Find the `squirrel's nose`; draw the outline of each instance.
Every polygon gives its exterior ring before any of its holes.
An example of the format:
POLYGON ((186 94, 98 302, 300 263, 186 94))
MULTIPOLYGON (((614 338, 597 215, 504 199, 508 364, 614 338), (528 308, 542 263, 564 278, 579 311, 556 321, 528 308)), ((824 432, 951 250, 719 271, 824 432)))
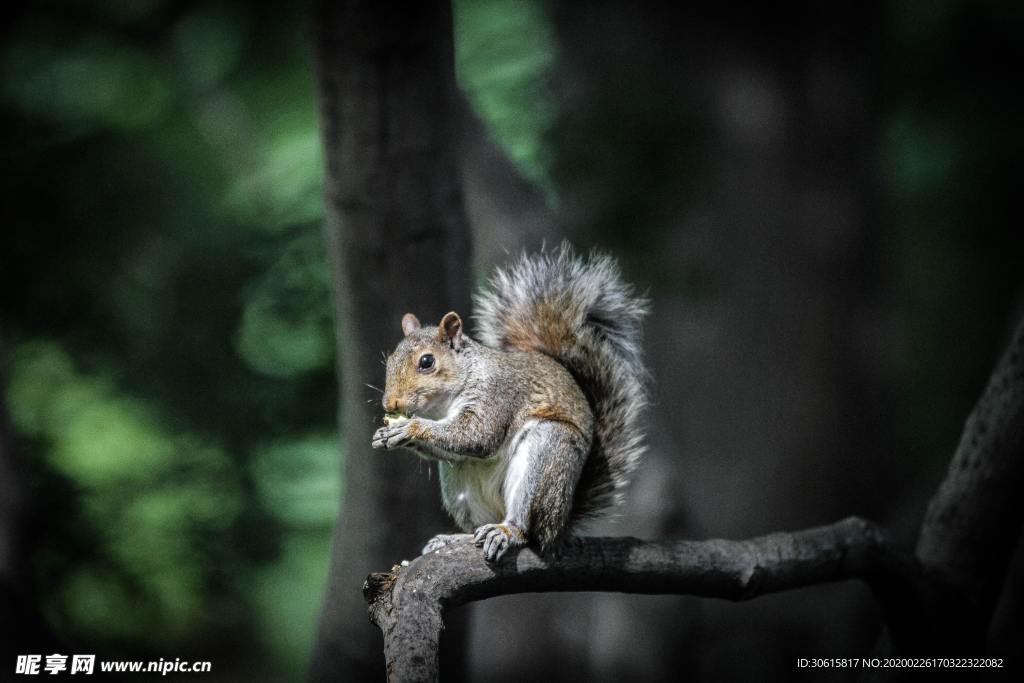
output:
POLYGON ((383 401, 384 407, 386 412, 395 413, 404 413, 406 405, 405 401, 398 398, 385 396, 383 401))

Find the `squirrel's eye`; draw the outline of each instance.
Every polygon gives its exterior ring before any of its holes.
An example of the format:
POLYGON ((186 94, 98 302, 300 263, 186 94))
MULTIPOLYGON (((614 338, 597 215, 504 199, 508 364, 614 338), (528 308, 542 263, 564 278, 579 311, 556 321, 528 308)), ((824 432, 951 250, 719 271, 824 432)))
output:
POLYGON ((435 363, 435 357, 431 354, 423 354, 419 359, 418 366, 420 370, 428 370, 434 367, 435 363))

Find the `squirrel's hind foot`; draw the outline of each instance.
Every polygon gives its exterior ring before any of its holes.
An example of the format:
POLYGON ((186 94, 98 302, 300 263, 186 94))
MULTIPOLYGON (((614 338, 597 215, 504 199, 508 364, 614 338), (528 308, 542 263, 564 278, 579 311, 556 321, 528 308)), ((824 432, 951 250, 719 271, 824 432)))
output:
POLYGON ((476 529, 474 536, 474 541, 477 547, 482 547, 485 560, 490 563, 498 562, 509 549, 525 545, 526 541, 526 533, 516 525, 509 522, 504 522, 499 524, 486 524, 476 529))

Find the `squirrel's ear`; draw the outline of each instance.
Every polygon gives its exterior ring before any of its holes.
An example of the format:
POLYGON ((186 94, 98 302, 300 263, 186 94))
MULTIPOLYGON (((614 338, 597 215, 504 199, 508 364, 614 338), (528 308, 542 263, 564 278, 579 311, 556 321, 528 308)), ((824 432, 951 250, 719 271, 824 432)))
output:
POLYGON ((411 333, 420 329, 421 325, 416 316, 410 313, 408 313, 403 316, 401 323, 403 332, 405 336, 409 336, 411 333))
POLYGON ((438 341, 445 343, 450 343, 453 348, 457 349, 462 346, 462 321, 458 314, 453 311, 446 314, 442 319, 438 327, 438 341))

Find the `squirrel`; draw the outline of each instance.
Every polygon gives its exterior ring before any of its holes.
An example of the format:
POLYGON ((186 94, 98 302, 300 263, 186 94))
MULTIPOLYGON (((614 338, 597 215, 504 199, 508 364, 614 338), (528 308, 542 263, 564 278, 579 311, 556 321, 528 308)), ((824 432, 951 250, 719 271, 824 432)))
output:
MULTIPOLYGON (((582 259, 565 243, 558 250, 522 256, 510 267, 499 270, 475 299, 479 342, 469 337, 457 312, 446 313, 437 327, 423 325, 409 312, 400 320, 404 337, 386 360, 385 423, 372 437, 373 448, 407 448, 427 459, 438 460, 443 504, 460 529, 471 531, 487 562, 496 562, 509 550, 532 541, 543 551, 567 537, 571 525, 605 510, 620 499, 620 490, 645 449, 638 417, 646 404, 645 371, 640 352, 640 325, 648 306, 622 278, 615 260, 595 252, 582 259)), ((441 534, 429 540, 421 552, 428 554, 461 538, 456 534, 441 534)))

